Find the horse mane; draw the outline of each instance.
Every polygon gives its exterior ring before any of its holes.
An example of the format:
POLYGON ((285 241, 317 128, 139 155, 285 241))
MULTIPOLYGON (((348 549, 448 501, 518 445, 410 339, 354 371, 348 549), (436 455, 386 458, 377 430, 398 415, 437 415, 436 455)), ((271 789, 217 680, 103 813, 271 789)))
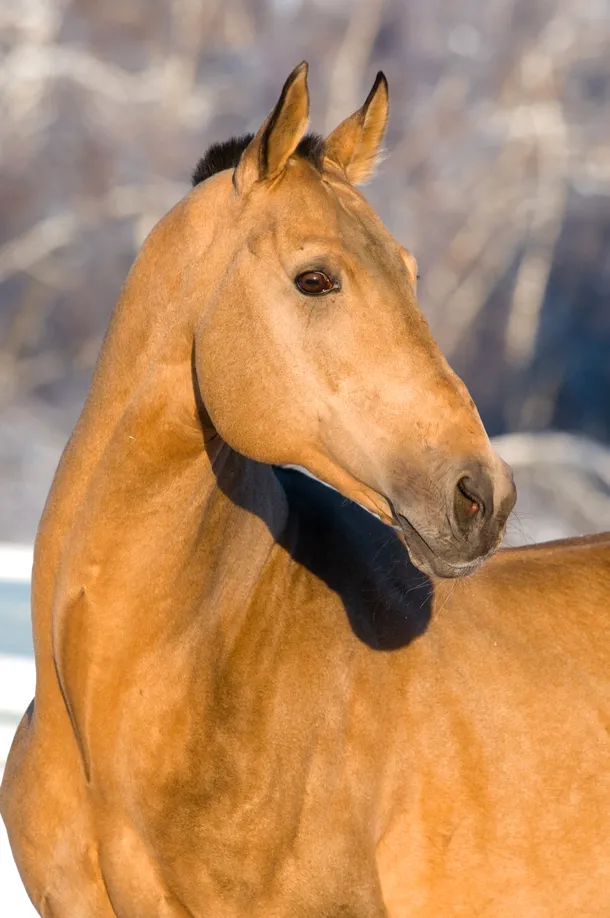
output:
MULTIPOLYGON (((219 172, 236 167, 243 152, 255 136, 250 133, 233 137, 226 141, 212 144, 198 163, 192 175, 192 183, 194 187, 219 172)), ((322 162, 323 158, 324 140, 320 134, 308 133, 302 139, 297 146, 295 154, 311 163, 317 171, 322 172, 323 167, 322 162)))

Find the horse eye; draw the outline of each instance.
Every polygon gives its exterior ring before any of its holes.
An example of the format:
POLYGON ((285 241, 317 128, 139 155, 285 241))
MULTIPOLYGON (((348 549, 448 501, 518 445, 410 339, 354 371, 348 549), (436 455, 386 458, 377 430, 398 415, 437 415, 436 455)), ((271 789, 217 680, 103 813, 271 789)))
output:
POLYGON ((297 276, 295 280, 296 285, 301 292, 310 295, 320 295, 328 292, 336 287, 329 277, 323 271, 307 271, 297 276))

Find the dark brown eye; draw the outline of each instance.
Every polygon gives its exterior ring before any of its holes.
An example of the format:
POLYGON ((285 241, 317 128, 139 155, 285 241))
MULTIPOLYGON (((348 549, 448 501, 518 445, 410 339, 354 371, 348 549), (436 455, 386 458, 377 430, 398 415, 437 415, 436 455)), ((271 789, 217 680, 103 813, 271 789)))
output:
POLYGON ((335 285, 327 275, 320 271, 307 271, 297 276, 295 280, 296 285, 301 292, 311 295, 320 295, 328 292, 333 289, 335 285))

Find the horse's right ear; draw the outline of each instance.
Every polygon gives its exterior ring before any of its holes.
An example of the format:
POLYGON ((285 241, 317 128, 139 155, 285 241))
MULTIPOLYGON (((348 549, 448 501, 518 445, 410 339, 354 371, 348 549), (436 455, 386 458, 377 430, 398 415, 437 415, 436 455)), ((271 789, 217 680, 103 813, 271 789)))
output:
POLYGON ((245 192, 257 181, 273 179, 281 173, 290 157, 294 152, 307 129, 309 118, 309 95, 307 85, 308 63, 302 62, 292 72, 284 85, 278 102, 242 155, 234 174, 234 183, 239 192, 245 192))
POLYGON ((388 120, 389 106, 387 81, 383 73, 379 72, 372 88, 363 106, 344 121, 327 137, 324 146, 326 159, 329 164, 341 170, 352 184, 357 185, 369 178, 373 172, 380 152, 388 120))

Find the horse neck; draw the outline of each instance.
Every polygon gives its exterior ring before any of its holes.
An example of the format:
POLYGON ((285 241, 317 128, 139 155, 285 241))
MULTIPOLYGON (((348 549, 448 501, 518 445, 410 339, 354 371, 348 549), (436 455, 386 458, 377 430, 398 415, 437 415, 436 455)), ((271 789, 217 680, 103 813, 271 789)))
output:
POLYGON ((192 364, 194 318, 181 308, 179 264, 171 264, 171 251, 162 265, 145 252, 127 283, 114 314, 83 412, 60 464, 43 517, 37 542, 36 580, 48 595, 64 555, 73 587, 84 578, 83 569, 101 569, 110 557, 116 563, 118 545, 126 574, 147 567, 168 581, 206 546, 206 561, 211 564, 210 551, 225 556, 227 527, 238 533, 241 552, 249 552, 253 577, 286 521, 285 498, 272 470, 236 454, 212 431, 204 432, 192 364), (160 289, 149 283, 152 271, 164 275, 160 289))

